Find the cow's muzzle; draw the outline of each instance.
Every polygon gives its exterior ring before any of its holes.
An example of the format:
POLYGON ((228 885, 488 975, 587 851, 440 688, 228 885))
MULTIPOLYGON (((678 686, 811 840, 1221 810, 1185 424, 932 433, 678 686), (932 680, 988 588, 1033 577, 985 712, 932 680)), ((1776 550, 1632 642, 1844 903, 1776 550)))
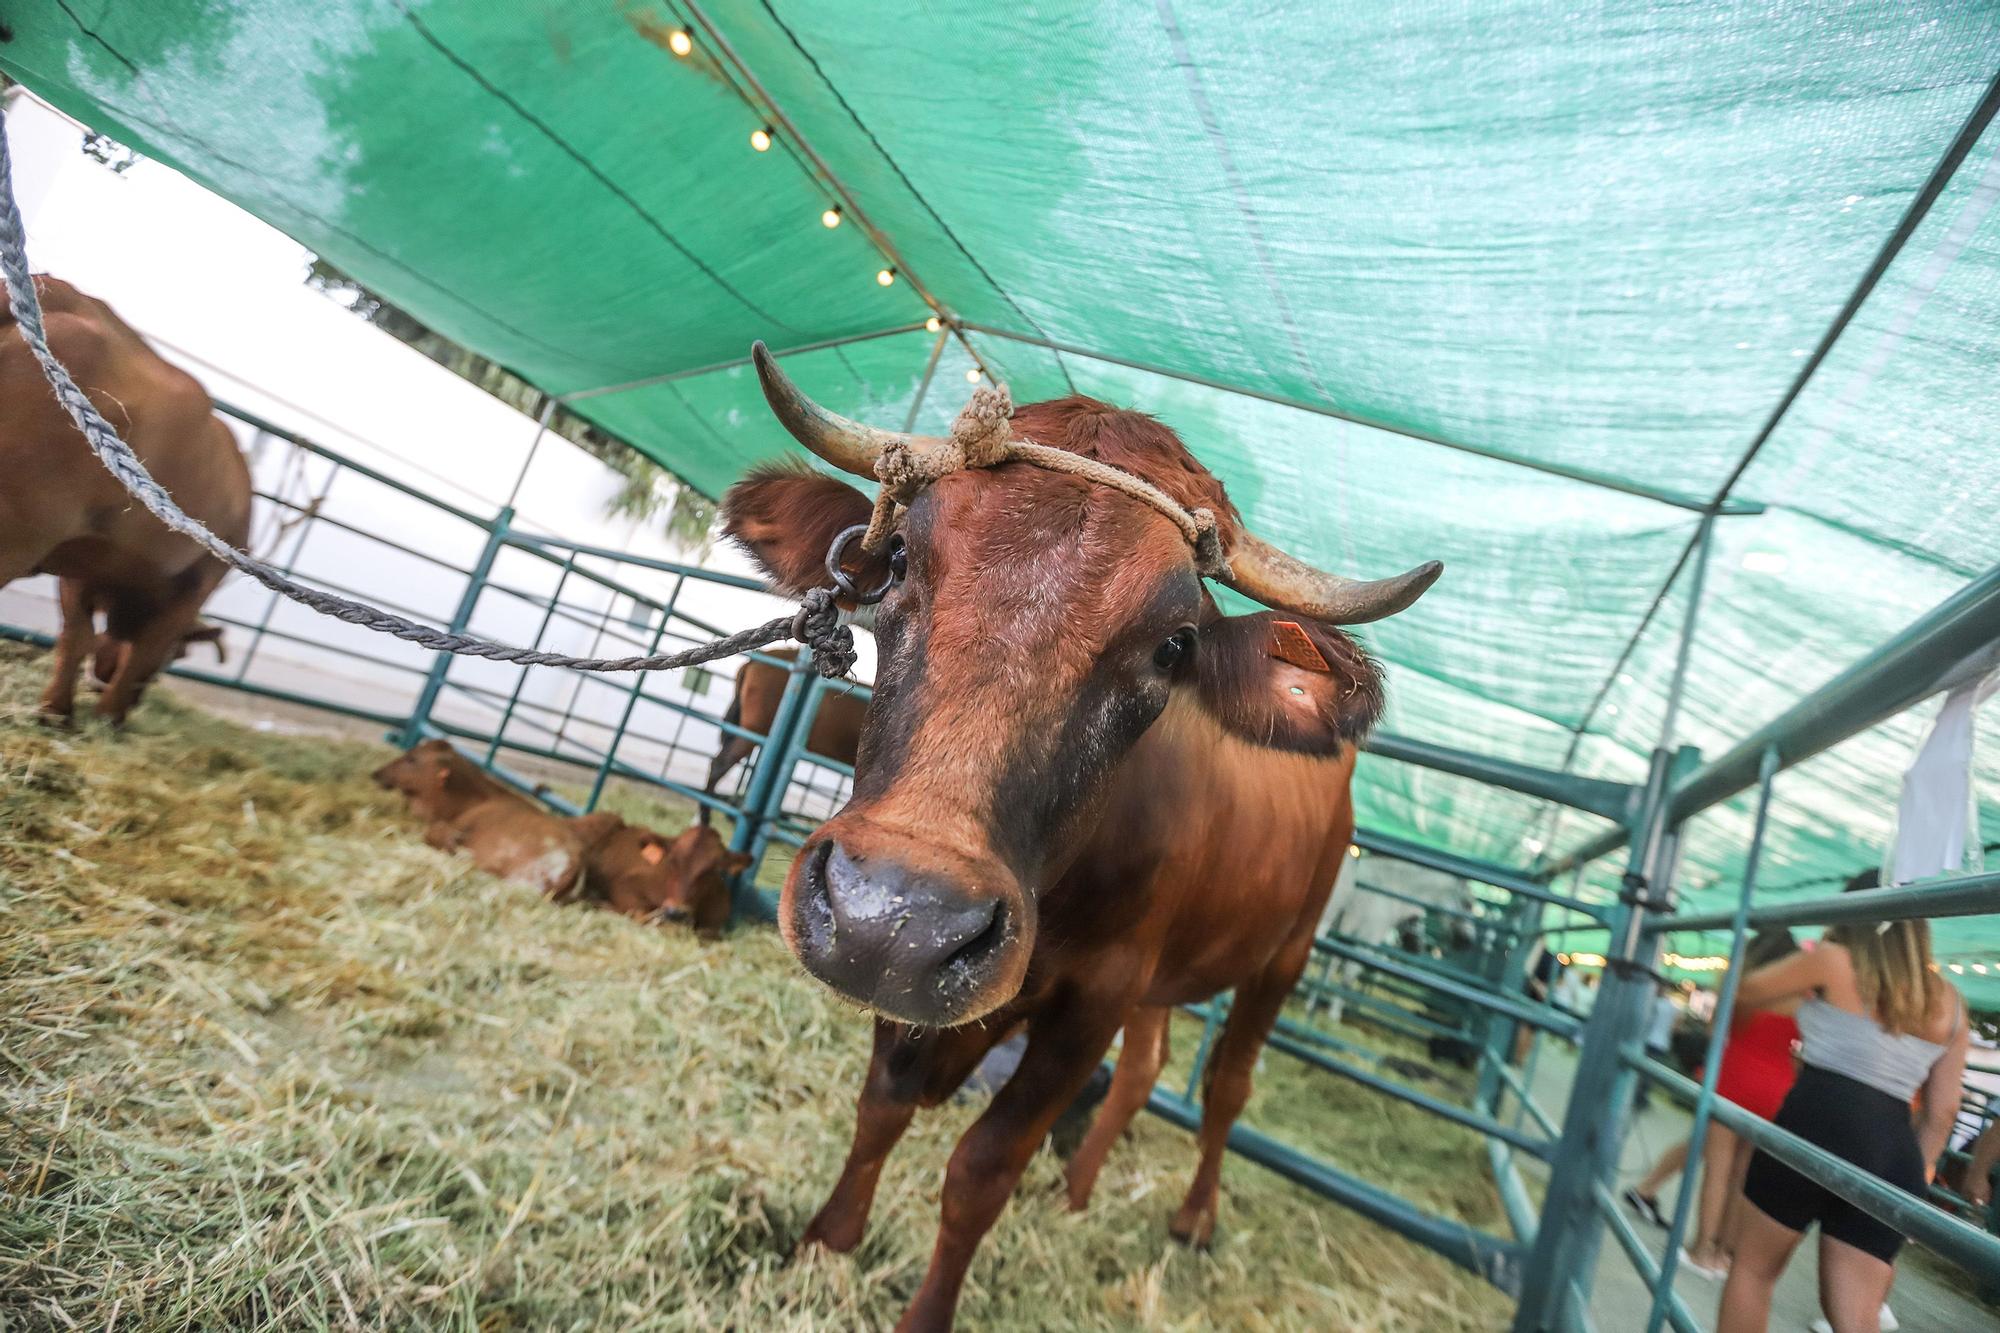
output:
POLYGON ((1012 997, 1021 985, 1029 944, 1021 900, 1005 894, 972 893, 949 877, 914 870, 887 858, 854 856, 831 838, 810 849, 798 867, 788 924, 793 950, 811 973, 835 989, 889 1017, 918 1026, 948 1026, 978 1018, 1012 997))

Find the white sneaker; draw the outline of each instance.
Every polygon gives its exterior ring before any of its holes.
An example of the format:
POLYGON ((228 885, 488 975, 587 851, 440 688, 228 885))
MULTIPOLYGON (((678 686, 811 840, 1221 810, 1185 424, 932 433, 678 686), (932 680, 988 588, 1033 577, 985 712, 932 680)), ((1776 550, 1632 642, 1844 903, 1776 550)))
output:
MULTIPOLYGON (((1879 1328, 1882 1333, 1893 1333, 1900 1328, 1900 1322, 1890 1307, 1885 1304, 1880 1311, 1879 1328)), ((1815 1319, 1809 1326, 1810 1333, 1833 1333, 1830 1322, 1826 1317, 1822 1316, 1815 1319)))

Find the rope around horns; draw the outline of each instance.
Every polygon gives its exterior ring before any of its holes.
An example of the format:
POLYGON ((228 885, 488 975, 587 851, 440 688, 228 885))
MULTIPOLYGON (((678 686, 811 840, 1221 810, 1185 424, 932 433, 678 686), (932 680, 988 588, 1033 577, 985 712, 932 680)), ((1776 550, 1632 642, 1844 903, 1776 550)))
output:
POLYGON ((954 422, 946 438, 918 445, 900 437, 884 446, 875 463, 875 475, 882 484, 862 545, 864 551, 878 550, 894 528, 898 510, 911 504, 922 489, 945 475, 967 468, 985 468, 1016 460, 1115 489, 1157 509, 1175 523, 1194 550, 1197 569, 1203 576, 1224 581, 1231 575, 1211 509, 1187 509, 1144 479, 1098 460, 1011 436, 1011 396, 1004 385, 981 385, 954 422))
POLYGON ((99 460, 120 484, 164 525, 267 588, 319 613, 437 651, 529 666, 556 666, 591 672, 656 671, 702 664, 791 638, 809 647, 818 673, 829 678, 846 675, 857 661, 851 629, 841 624, 832 589, 811 589, 796 613, 678 653, 618 658, 581 658, 502 644, 408 620, 378 608, 297 583, 223 540, 181 510, 99 412, 50 350, 39 300, 26 263, 24 227, 15 200, 4 107, 0 105, 0 265, 11 312, 57 398, 99 460))

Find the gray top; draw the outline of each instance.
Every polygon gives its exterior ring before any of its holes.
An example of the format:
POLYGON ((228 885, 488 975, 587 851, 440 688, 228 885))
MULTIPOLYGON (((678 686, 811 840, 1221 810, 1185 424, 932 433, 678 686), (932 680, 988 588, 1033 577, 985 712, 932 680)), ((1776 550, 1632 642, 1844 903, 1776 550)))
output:
POLYGON ((1947 1047, 1910 1034, 1890 1034, 1872 1017, 1850 1013, 1816 996, 1805 999, 1795 1016, 1801 1035, 1803 1063, 1847 1076, 1905 1102, 1913 1098, 1947 1047))

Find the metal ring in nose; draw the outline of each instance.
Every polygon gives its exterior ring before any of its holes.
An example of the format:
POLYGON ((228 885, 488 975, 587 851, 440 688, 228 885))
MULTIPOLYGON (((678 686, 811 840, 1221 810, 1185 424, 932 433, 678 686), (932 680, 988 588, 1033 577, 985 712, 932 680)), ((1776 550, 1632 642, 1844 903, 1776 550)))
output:
POLYGON ((840 566, 848 544, 868 530, 868 524, 857 524, 844 529, 834 539, 827 553, 825 564, 826 571, 842 595, 860 605, 872 605, 880 602, 896 581, 893 572, 886 575, 881 585, 871 592, 864 592, 856 586, 852 579, 840 566))

